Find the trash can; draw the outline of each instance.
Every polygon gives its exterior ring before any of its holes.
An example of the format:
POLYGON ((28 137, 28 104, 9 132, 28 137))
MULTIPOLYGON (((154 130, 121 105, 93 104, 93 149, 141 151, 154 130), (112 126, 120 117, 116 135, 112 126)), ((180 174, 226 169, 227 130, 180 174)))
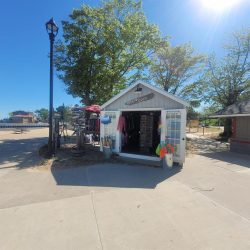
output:
POLYGON ((106 159, 110 159, 112 154, 112 150, 111 150, 110 146, 103 146, 103 150, 104 158, 106 159))

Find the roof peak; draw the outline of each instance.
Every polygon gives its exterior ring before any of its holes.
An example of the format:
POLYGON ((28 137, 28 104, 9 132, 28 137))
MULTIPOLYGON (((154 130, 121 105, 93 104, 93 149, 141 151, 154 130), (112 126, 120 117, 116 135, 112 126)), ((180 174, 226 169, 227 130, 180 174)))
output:
POLYGON ((160 94, 164 95, 164 96, 173 100, 187 107, 189 106, 189 103, 183 99, 177 96, 167 92, 168 91, 163 90, 156 86, 145 82, 140 80, 137 81, 126 88, 122 90, 118 94, 114 96, 108 101, 101 106, 101 109, 103 109, 115 101, 135 87, 140 84, 151 89, 151 90, 155 91, 160 94))

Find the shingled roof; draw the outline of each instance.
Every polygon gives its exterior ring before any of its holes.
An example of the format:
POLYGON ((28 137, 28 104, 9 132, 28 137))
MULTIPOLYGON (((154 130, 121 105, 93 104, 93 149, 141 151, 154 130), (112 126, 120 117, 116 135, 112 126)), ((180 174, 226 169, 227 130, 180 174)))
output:
POLYGON ((223 117, 227 117, 244 116, 250 116, 250 98, 249 100, 241 101, 243 102, 236 103, 227 107, 227 108, 220 110, 214 114, 209 117, 215 118, 218 117, 218 118, 223 117))

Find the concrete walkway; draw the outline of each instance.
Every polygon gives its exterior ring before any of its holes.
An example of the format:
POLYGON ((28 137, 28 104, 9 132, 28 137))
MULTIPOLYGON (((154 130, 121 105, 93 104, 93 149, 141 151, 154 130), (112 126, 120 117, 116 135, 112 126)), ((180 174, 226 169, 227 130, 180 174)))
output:
POLYGON ((86 167, 44 170, 37 168, 18 168, 0 169, 5 172, 0 178, 0 249, 8 250, 19 249, 104 249, 204 249, 250 249, 250 166, 247 158, 242 161, 240 155, 234 155, 233 160, 223 161, 211 155, 189 155, 183 169, 166 170, 145 166, 122 164, 103 164, 86 167))
MULTIPOLYGON (((200 172, 195 170, 197 179, 192 177, 193 167, 188 163, 180 173, 141 166, 113 165, 99 165, 86 168, 73 168, 59 171, 56 177, 53 173, 34 170, 10 170, 0 182, 0 235, 4 235, 0 240, 1 249, 250 249, 250 243, 250 204, 248 195, 250 172, 235 173, 220 167, 213 168, 206 172, 202 166, 200 172), (216 169, 219 176, 210 182, 203 174, 208 174, 210 178, 216 176, 216 169), (66 175, 70 176, 69 181, 65 182, 66 175), (231 182, 233 177, 237 177, 235 181, 231 182), (101 179, 102 172, 104 180, 101 179)), ((205 157, 199 156, 199 162, 206 161, 205 157)))

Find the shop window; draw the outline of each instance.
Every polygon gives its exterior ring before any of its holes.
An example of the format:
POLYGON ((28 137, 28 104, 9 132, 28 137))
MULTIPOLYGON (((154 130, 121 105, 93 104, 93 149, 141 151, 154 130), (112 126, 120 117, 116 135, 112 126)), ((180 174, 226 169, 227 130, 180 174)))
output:
POLYGON ((166 122, 167 126, 166 131, 166 143, 168 143, 175 147, 174 157, 180 157, 180 145, 181 127, 181 115, 179 111, 167 111, 166 118, 166 122))

